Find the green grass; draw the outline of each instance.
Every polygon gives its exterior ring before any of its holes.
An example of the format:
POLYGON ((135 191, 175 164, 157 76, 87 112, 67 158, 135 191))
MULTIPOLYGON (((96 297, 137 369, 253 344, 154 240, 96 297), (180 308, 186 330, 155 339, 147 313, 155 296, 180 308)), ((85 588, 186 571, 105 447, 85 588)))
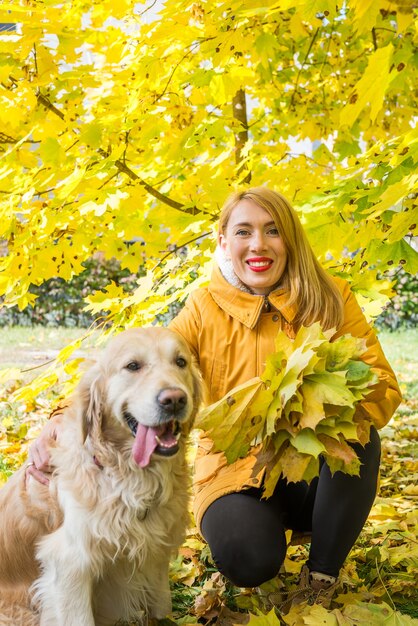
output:
POLYGON ((12 326, 10 327, 4 327, 0 328, 0 345, 2 349, 12 349, 16 346, 22 347, 39 348, 43 348, 47 346, 58 349, 67 343, 82 336, 84 329, 76 328, 51 328, 39 326, 30 327, 12 326))
MULTIPOLYGON (((74 328, 20 327, 0 327, 0 369, 14 367, 22 368, 41 367, 55 358, 58 352, 64 347, 85 335, 87 329, 74 328)), ((96 346, 98 333, 89 337, 82 343, 81 350, 87 351, 96 346)))
MULTIPOLYGON (((85 329, 77 328, 67 328, 55 327, 51 328, 39 326, 29 327, 11 326, 13 327, 0 327, 0 350, 12 350, 16 348, 41 349, 49 348, 54 349, 59 349, 74 340, 80 337, 85 333, 85 329)), ((385 331, 379 331, 379 338, 389 359, 403 361, 416 361, 415 352, 418 347, 418 329, 410 329, 393 332, 385 331)), ((89 339, 89 343, 93 340, 89 339)))
POLYGON ((10 327, 0 327, 0 350, 12 350, 17 348, 40 349, 59 349, 74 340, 84 335, 85 329, 75 328, 51 328, 38 326, 32 327, 27 327, 14 326, 10 327))
POLYGON ((418 399, 418 379, 417 375, 418 353, 418 329, 407 329, 407 330, 392 332, 386 331, 379 333, 379 339, 388 360, 397 376, 402 379, 401 391, 403 395, 411 399, 418 399))
POLYGON ((393 332, 385 331, 381 331, 377 334, 387 357, 393 363, 397 362, 400 366, 405 367, 407 363, 416 363, 418 359, 417 348, 418 350, 418 329, 407 329, 393 332))

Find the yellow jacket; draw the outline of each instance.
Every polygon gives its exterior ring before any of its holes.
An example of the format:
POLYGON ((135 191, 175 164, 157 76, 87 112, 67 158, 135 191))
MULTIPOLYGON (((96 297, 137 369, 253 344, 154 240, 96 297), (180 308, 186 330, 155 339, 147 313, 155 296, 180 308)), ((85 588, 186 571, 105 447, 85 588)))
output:
MULTIPOLYGON (((183 310, 170 324, 170 328, 183 336, 196 356, 208 391, 210 403, 217 401, 234 387, 262 374, 267 356, 274 351, 274 340, 280 328, 289 336, 294 337, 294 330, 292 324, 296 310, 286 305, 287 296, 283 289, 278 289, 265 296, 253 295, 228 283, 216 266, 209 287, 198 289, 190 295, 183 310)), ((344 305, 344 322, 334 337, 349 333, 356 337, 366 338, 367 350, 362 359, 374 368, 379 380, 372 393, 361 405, 379 429, 388 422, 401 400, 401 394, 394 374, 384 355, 376 335, 366 320, 346 281, 335 277, 336 283, 342 294, 344 305)), ((255 458, 252 454, 228 466, 224 454, 211 452, 212 442, 208 437, 201 437, 195 465, 194 484, 195 499, 194 504, 196 521, 199 527, 204 512, 213 501, 225 494, 261 484, 262 472, 255 478, 251 476, 255 458)))

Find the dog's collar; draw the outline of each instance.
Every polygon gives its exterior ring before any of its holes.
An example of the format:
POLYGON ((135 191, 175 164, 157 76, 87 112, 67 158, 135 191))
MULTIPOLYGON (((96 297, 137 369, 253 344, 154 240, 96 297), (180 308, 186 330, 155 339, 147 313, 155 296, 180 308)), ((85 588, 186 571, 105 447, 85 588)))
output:
POLYGON ((95 454, 93 457, 93 459, 94 463, 101 469, 103 469, 103 466, 99 461, 96 456, 95 454))

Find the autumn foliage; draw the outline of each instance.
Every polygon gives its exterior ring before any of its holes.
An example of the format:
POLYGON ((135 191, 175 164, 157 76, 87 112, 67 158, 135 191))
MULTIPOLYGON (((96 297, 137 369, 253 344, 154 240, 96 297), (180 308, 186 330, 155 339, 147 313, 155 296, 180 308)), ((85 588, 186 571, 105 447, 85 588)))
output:
POLYGON ((370 422, 355 417, 356 404, 365 397, 376 380, 369 365, 359 359, 365 350, 365 341, 345 335, 330 343, 334 330, 323 332, 317 322, 308 328, 301 327, 293 341, 280 331, 276 338, 275 352, 269 356, 263 374, 233 389, 224 398, 202 410, 197 425, 209 434, 214 443, 215 450, 223 451, 229 464, 246 456, 252 446, 261 446, 255 453, 257 460, 254 473, 265 467, 264 497, 271 497, 280 477, 284 476, 289 482, 310 481, 319 474, 319 455, 323 456, 333 473, 340 470, 353 475, 359 475, 360 463, 354 451, 345 441, 359 441, 364 445, 369 439, 370 422))
MULTIPOLYGON (((412 244, 417 222, 416 194, 418 142, 416 124, 416 2, 412 0, 175 0, 138 2, 133 0, 9 0, 0 4, 0 294, 2 306, 24 308, 35 301, 35 287, 52 278, 68 280, 84 270, 83 263, 98 251, 108 260, 116 258, 126 272, 141 276, 129 292, 115 282, 85 295, 86 308, 112 330, 156 321, 208 279, 212 266, 213 235, 220 207, 230 191, 249 185, 267 185, 283 193, 295 205, 317 256, 330 271, 349 280, 369 318, 378 314, 390 294, 394 271, 401 265, 408 274, 418 273, 418 255, 412 244)), ((416 616, 416 583, 418 570, 416 496, 416 395, 409 388, 416 368, 408 361, 402 374, 408 401, 385 432, 381 495, 343 573, 346 590, 340 608, 329 613, 317 606, 286 618, 288 624, 410 624, 417 621, 394 610, 397 606, 416 616)), ((256 595, 230 588, 217 572, 196 531, 191 531, 180 557, 171 566, 176 623, 235 623, 253 613, 250 624, 278 626, 279 618, 260 616, 256 595)), ((25 459, 28 442, 49 412, 51 401, 40 394, 64 377, 66 386, 58 391, 65 396, 78 374, 79 357, 69 360, 85 343, 79 338, 61 350, 55 363, 23 388, 18 368, 3 371, 0 380, 7 383, 0 396, 4 418, 1 425, 0 480, 25 459)), ((294 405, 286 429, 287 447, 311 460, 318 451, 319 431, 308 442, 295 427, 294 405)), ((306 547, 290 548, 282 577, 292 589, 306 556, 306 547)), ((305 364, 296 363, 294 383, 305 378, 305 364)), ((355 425, 348 420, 343 428, 353 436, 355 425)))
POLYGON ((318 0, 199 2, 168 0, 164 3, 100 0, 85 3, 12 0, 3 6, 3 20, 15 28, 0 34, 0 109, 2 113, 0 184, 1 235, 7 243, 7 253, 1 260, 0 290, 6 305, 24 307, 35 299, 29 288, 55 276, 67 279, 83 270, 82 262, 99 250, 134 273, 143 262, 148 270, 129 297, 116 284, 87 298, 90 311, 105 312, 115 324, 127 326, 150 321, 207 279, 210 268, 211 233, 219 208, 228 192, 237 186, 267 184, 281 191, 297 206, 318 257, 335 273, 349 276, 363 304, 371 303, 369 313, 376 314, 390 292, 390 281, 376 283, 376 273, 401 263, 411 274, 418 270, 418 256, 407 240, 416 227, 415 201, 417 140, 413 96, 417 80, 413 57, 416 38, 413 1, 318 0))

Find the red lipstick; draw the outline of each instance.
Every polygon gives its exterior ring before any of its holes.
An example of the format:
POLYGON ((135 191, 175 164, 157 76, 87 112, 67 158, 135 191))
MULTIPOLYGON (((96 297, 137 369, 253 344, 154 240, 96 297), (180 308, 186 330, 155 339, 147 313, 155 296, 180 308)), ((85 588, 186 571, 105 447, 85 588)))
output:
POLYGON ((254 272, 264 272, 268 270, 271 266, 273 262, 271 258, 265 257, 253 257, 246 260, 246 262, 250 269, 254 272))

